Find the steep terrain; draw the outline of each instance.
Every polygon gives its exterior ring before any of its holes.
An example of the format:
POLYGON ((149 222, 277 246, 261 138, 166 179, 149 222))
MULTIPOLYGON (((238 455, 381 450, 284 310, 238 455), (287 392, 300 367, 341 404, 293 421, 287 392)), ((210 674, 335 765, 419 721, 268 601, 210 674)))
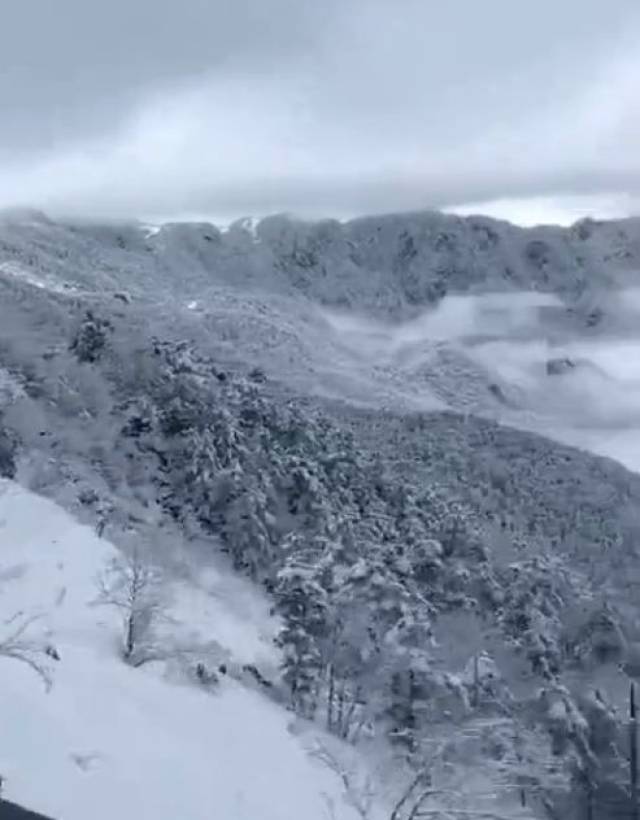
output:
POLYGON ((621 364, 636 356, 635 330, 640 308, 635 281, 640 255, 640 224, 637 219, 605 224, 586 220, 570 229, 550 228, 523 229, 480 217, 467 219, 431 213, 312 224, 275 216, 255 224, 242 220, 223 232, 208 224, 173 224, 156 228, 133 224, 101 226, 52 222, 40 214, 5 214, 0 223, 0 270, 4 333, 21 331, 15 327, 20 312, 46 311, 41 327, 54 321, 49 305, 64 316, 92 305, 148 333, 192 340, 222 362, 262 367, 300 393, 347 400, 358 405, 410 410, 456 409, 533 430, 619 458, 632 466, 640 462, 637 449, 631 457, 614 431, 636 425, 639 374, 621 364), (549 370, 549 362, 569 360, 566 370, 549 370))
MULTIPOLYGON (((640 671, 640 626, 636 613, 639 476, 600 454, 637 466, 640 376, 632 362, 639 304, 634 276, 640 256, 640 224, 637 220, 526 230, 486 219, 425 214, 312 224, 277 217, 220 230, 210 225, 89 225, 53 222, 39 214, 5 214, 0 225, 0 473, 57 502, 125 551, 138 539, 153 541, 153 555, 173 578, 187 560, 226 553, 235 569, 264 586, 279 619, 272 635, 280 652, 262 657, 286 706, 344 741, 388 744, 401 782, 406 769, 439 782, 446 794, 461 794, 459 772, 480 772, 468 799, 496 798, 507 815, 541 816, 596 800, 602 820, 625 802, 626 736, 620 716, 629 683, 640 671), (431 761, 430 744, 446 737, 442 772, 431 761)), ((145 682, 138 699, 163 709, 169 691, 142 671, 108 662, 104 672, 125 701, 145 682)), ((228 599, 209 628, 217 640, 236 655, 252 624, 229 625, 228 599)), ((238 697, 234 710, 262 709, 234 686, 216 697, 238 697)), ((192 720, 202 707, 200 693, 188 692, 183 703, 192 720)), ((172 724, 179 749, 201 737, 172 724)), ((83 652, 103 651, 92 621, 83 652)), ((214 733, 221 716, 211 707, 205 734, 214 733)), ((32 805, 74 816, 39 798, 32 805)))
POLYGON ((632 219, 602 224, 588 219, 567 230, 551 227, 524 229, 483 217, 463 218, 435 213, 368 218, 342 223, 331 220, 311 224, 280 216, 267 218, 254 225, 242 220, 223 232, 210 224, 169 224, 156 228, 132 224, 104 226, 52 222, 39 213, 4 213, 2 233, 3 271, 17 276, 30 274, 32 281, 59 288, 105 292, 119 286, 150 299, 163 293, 206 299, 208 289, 228 285, 243 291, 288 295, 305 294, 313 303, 382 315, 407 316, 449 294, 527 290, 556 294, 569 303, 606 287, 628 285, 640 258, 640 221, 632 219))
MULTIPOLYGON (((252 662, 264 667, 273 654, 258 596, 230 577, 217 577, 211 562, 200 571, 201 590, 185 581, 173 580, 162 629, 179 647, 166 660, 138 670, 127 667, 117 655, 122 626, 119 612, 95 604, 99 599, 96 579, 116 554, 114 548, 53 504, 5 481, 0 484, 0 534, 2 554, 0 606, 3 642, 29 621, 18 642, 24 657, 38 664, 52 684, 49 690, 26 664, 0 656, 3 711, 0 762, 5 796, 61 820, 124 817, 246 820, 255 817, 293 820, 301 816, 325 820, 324 792, 333 795, 339 805, 339 783, 305 754, 303 745, 287 732, 287 717, 277 706, 232 677, 234 666, 252 662), (225 661, 230 672, 208 687, 193 678, 193 666, 203 659, 212 670, 225 661), (56 650, 37 661, 40 643, 56 650), (236 613, 226 599, 232 587, 236 598, 236 613)), ((347 820, 356 816, 345 807, 338 816, 347 820)))

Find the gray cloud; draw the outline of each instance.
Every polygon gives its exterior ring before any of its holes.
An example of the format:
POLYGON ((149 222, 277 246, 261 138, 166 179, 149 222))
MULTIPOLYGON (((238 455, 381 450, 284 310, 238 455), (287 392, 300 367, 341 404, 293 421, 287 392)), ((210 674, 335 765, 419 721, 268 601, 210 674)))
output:
POLYGON ((247 67, 259 67, 266 60, 274 61, 308 48, 323 19, 315 4, 300 4, 293 0, 233 0, 188 0, 178 3, 167 0, 114 0, 102 3, 79 0, 21 0, 5 9, 0 38, 0 102, 3 112, 3 143, 16 149, 45 148, 54 141, 58 147, 99 130, 112 129, 133 105, 140 104, 147 93, 172 87, 176 84, 210 70, 224 72, 229 63, 237 62, 247 67))
POLYGON ((27 204, 59 211, 115 215, 153 214, 168 218, 187 211, 227 216, 283 210, 341 215, 513 197, 608 192, 640 194, 640 161, 635 148, 640 132, 640 14, 635 0, 514 3, 510 0, 440 4, 414 0, 252 0, 114 1, 99 4, 78 0, 21 0, 5 12, 0 38, 0 103, 4 115, 0 138, 0 204, 27 204))

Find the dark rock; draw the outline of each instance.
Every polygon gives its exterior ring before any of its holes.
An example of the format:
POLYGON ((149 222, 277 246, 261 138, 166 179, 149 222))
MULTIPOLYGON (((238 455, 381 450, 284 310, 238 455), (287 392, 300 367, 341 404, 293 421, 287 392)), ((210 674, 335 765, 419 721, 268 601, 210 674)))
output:
POLYGON ((139 416, 131 416, 121 430, 123 436, 133 438, 138 438, 142 435, 151 432, 152 428, 152 423, 150 419, 139 416))
POLYGON ((255 367, 248 373, 248 378, 252 381, 258 383, 263 383, 267 380, 266 375, 261 367, 255 367))
POLYGON ((546 371, 547 375, 562 375, 572 370, 576 367, 576 363, 571 359, 567 357, 560 357, 547 360, 546 365, 546 371))
POLYGON ((506 406, 510 407, 514 407, 515 405, 513 400, 509 398, 503 389, 499 384, 495 383, 489 383, 488 388, 489 392, 494 396, 497 401, 506 406))
POLYGON ((78 495, 78 500, 82 505, 86 506, 90 506, 97 503, 99 501, 99 497, 97 493, 94 489, 90 488, 84 488, 78 495))
POLYGON ((586 322, 587 327, 594 327, 600 324, 604 317, 604 311, 600 308, 595 308, 587 315, 586 322))

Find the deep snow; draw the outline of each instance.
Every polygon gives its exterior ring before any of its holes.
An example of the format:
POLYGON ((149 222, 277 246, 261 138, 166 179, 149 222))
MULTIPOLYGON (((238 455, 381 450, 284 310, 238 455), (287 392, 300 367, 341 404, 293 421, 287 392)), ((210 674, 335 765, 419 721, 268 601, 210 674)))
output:
MULTIPOLYGON (((5 778, 4 797, 62 820, 137 818, 205 820, 328 820, 326 795, 333 795, 337 820, 349 820, 355 816, 342 801, 338 782, 307 755, 299 738, 288 732, 288 712, 227 676, 211 694, 157 666, 132 670, 118 658, 117 641, 121 625, 117 614, 92 604, 96 597, 95 578, 115 549, 50 501, 31 494, 14 483, 0 482, 0 634, 6 636, 16 613, 41 615, 30 631, 31 638, 42 638, 57 647, 61 661, 50 661, 54 684, 48 693, 31 669, 13 660, 0 658, 0 698, 3 705, 0 726, 0 771, 5 778)), ((173 622, 177 636, 218 640, 240 663, 256 656, 264 660, 270 650, 264 645, 264 625, 247 622, 208 591, 206 582, 190 596, 184 587, 174 589, 173 622)), ((224 589, 224 579, 210 577, 208 589, 224 589)))

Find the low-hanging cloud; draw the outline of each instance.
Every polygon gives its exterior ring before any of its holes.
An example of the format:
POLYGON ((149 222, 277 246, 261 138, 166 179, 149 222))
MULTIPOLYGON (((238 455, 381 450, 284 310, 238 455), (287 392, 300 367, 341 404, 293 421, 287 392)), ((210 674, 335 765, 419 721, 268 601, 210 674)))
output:
MULTIPOLYGON (((607 310, 613 324, 598 336, 578 333, 567 324, 562 340, 550 338, 542 315, 555 306, 564 314, 564 307, 554 296, 536 292, 447 295, 439 305, 410 321, 394 324, 348 313, 324 310, 322 314, 334 349, 350 366, 355 379, 370 369, 392 375, 396 404, 409 396, 415 408, 435 410, 432 381, 423 382, 421 376, 425 370, 440 384, 452 379, 457 390, 464 390, 470 379, 476 379, 488 399, 490 384, 496 384, 504 394, 514 399, 503 421, 540 432, 552 438, 614 458, 633 470, 640 470, 640 355, 640 288, 629 288, 612 295, 607 310), (454 367, 465 362, 465 383, 454 367), (554 360, 561 368, 550 375, 548 365, 554 360), (439 359, 438 351, 454 355, 439 359)), ((504 413, 504 406, 495 400, 484 406, 484 412, 504 413)))
POLYGON ((19 204, 88 215, 172 217, 191 212, 227 217, 287 210, 303 215, 342 215, 432 207, 499 198, 616 192, 630 196, 640 194, 640 163, 634 148, 640 131, 640 15, 634 0, 619 0, 611 6, 567 0, 561 5, 545 0, 530 8, 502 0, 454 7, 408 0, 331 0, 323 5, 304 0, 245 0, 230 5, 219 0, 186 0, 181 4, 144 0, 97 5, 68 0, 50 3, 25 0, 10 11, 0 36, 0 58, 7 68, 0 81, 0 99, 7 122, 0 136, 0 205, 19 204))

